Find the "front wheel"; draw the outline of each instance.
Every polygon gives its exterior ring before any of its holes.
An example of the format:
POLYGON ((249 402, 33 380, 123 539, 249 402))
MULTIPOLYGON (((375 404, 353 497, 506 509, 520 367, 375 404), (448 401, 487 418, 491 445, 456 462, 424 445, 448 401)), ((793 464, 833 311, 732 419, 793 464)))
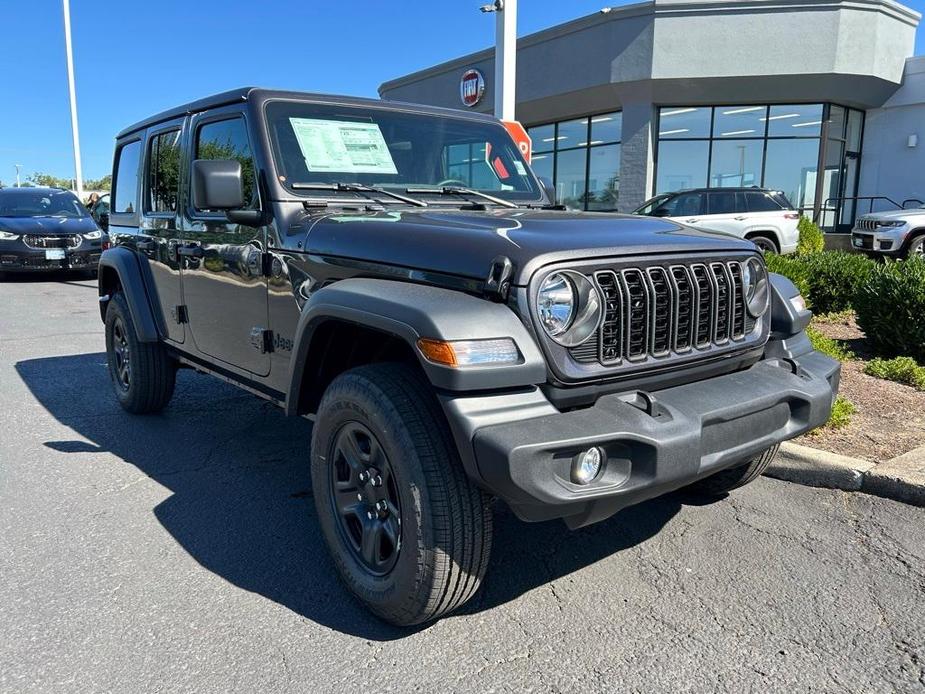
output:
POLYGON ((359 367, 337 377, 328 388, 319 407, 311 445, 312 488, 319 523, 338 572, 349 591, 374 613, 394 625, 409 626, 440 617, 466 603, 477 591, 488 564, 492 533, 489 499, 466 476, 435 397, 420 375, 408 365, 388 363, 359 367))
POLYGON ((716 473, 696 482, 688 487, 690 491, 708 496, 719 496, 750 483, 765 471, 778 453, 779 445, 775 445, 761 453, 752 459, 740 465, 716 473))
POLYGON ((913 239, 910 243, 907 249, 907 258, 913 258, 917 257, 921 258, 925 257, 925 233, 913 239))

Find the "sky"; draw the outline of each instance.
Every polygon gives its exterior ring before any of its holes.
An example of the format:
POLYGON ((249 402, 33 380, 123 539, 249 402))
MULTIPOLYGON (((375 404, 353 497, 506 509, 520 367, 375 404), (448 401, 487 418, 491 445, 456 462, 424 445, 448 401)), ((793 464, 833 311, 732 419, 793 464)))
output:
MULTIPOLYGON (((490 0, 261 0, 71 0, 72 34, 84 178, 98 178, 110 172, 115 134, 127 125, 159 111, 218 91, 250 85, 376 97, 378 86, 386 80, 493 45, 495 17, 481 14, 477 8, 490 0)), ((61 0, 0 0, 0 181, 7 185, 15 182, 15 164, 21 164, 23 178, 37 171, 63 177, 74 176, 61 0)), ((604 6, 628 3, 603 0, 520 0, 517 32, 520 36, 601 10, 604 6)), ((925 0, 905 1, 905 5, 925 13, 925 0)), ((925 54, 925 29, 919 35, 915 54, 925 54)))

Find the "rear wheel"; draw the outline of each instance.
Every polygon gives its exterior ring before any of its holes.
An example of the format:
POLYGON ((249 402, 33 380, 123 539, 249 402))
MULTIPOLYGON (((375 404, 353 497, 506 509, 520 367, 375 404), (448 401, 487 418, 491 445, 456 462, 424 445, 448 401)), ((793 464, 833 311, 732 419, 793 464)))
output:
POLYGON ((176 376, 176 362, 167 352, 163 344, 159 342, 140 342, 137 338, 133 321, 125 299, 120 291, 112 295, 107 308, 105 327, 105 335, 108 366, 115 394, 121 406, 130 413, 141 414, 158 412, 167 405, 173 394, 176 376))
POLYGON ((744 464, 718 472, 694 483, 688 487, 690 491, 708 496, 719 496, 749 483, 761 475, 771 463, 779 450, 779 445, 775 445, 744 464))
POLYGON ((320 525, 338 572, 351 593, 375 614, 394 625, 409 626, 437 618, 461 606, 475 594, 487 568, 492 534, 489 498, 473 485, 464 472, 445 421, 437 413, 440 408, 428 386, 413 368, 398 363, 362 366, 342 374, 328 387, 319 408, 311 445, 312 489, 320 525))
POLYGON ((758 235, 750 236, 748 240, 752 241, 762 253, 778 253, 779 251, 777 245, 773 239, 766 235, 758 235))

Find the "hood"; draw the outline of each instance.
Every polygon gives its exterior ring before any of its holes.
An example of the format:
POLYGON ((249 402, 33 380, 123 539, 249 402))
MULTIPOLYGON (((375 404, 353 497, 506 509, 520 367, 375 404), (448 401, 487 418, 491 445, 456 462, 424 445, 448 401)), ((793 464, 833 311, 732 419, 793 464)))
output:
POLYGON ((20 235, 25 234, 49 235, 70 234, 85 234, 98 229, 92 217, 78 218, 71 218, 44 216, 30 216, 28 217, 0 217, 0 230, 20 235))
POLYGON ((919 208, 909 208, 897 210, 871 213, 861 215, 858 219, 877 220, 904 220, 913 217, 917 217, 925 215, 925 209, 919 208))
POLYGON ((693 229, 665 219, 628 215, 520 209, 497 209, 489 212, 434 208, 370 211, 327 214, 313 223, 303 245, 311 253, 344 257, 482 279, 487 277, 492 260, 499 256, 508 256, 515 268, 514 284, 525 285, 538 268, 553 262, 605 257, 698 251, 719 252, 754 249, 751 243, 730 235, 693 229))

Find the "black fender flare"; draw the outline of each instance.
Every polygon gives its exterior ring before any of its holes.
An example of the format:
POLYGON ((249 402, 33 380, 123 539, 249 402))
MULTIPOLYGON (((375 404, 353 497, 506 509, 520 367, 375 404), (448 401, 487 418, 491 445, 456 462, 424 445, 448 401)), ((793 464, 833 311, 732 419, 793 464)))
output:
POLYGON ((105 250, 102 254, 99 263, 100 269, 98 283, 100 301, 101 317, 105 320, 106 305, 109 299, 108 292, 104 284, 106 271, 111 270, 118 276, 135 328, 138 340, 142 342, 157 342, 160 338, 157 321, 142 273, 142 268, 134 252, 124 247, 116 247, 105 250))
POLYGON ((306 361, 314 335, 319 326, 330 320, 344 321, 379 330, 403 340, 411 347, 430 383, 438 389, 453 391, 493 390, 530 386, 545 382, 547 375, 545 362, 539 349, 518 316, 508 306, 450 289, 391 280, 355 278, 341 280, 313 293, 302 309, 294 340, 285 410, 291 416, 297 412, 306 361), (520 352, 521 358, 518 364, 453 368, 433 363, 424 358, 417 347, 418 338, 453 340, 501 338, 512 337, 520 352))

